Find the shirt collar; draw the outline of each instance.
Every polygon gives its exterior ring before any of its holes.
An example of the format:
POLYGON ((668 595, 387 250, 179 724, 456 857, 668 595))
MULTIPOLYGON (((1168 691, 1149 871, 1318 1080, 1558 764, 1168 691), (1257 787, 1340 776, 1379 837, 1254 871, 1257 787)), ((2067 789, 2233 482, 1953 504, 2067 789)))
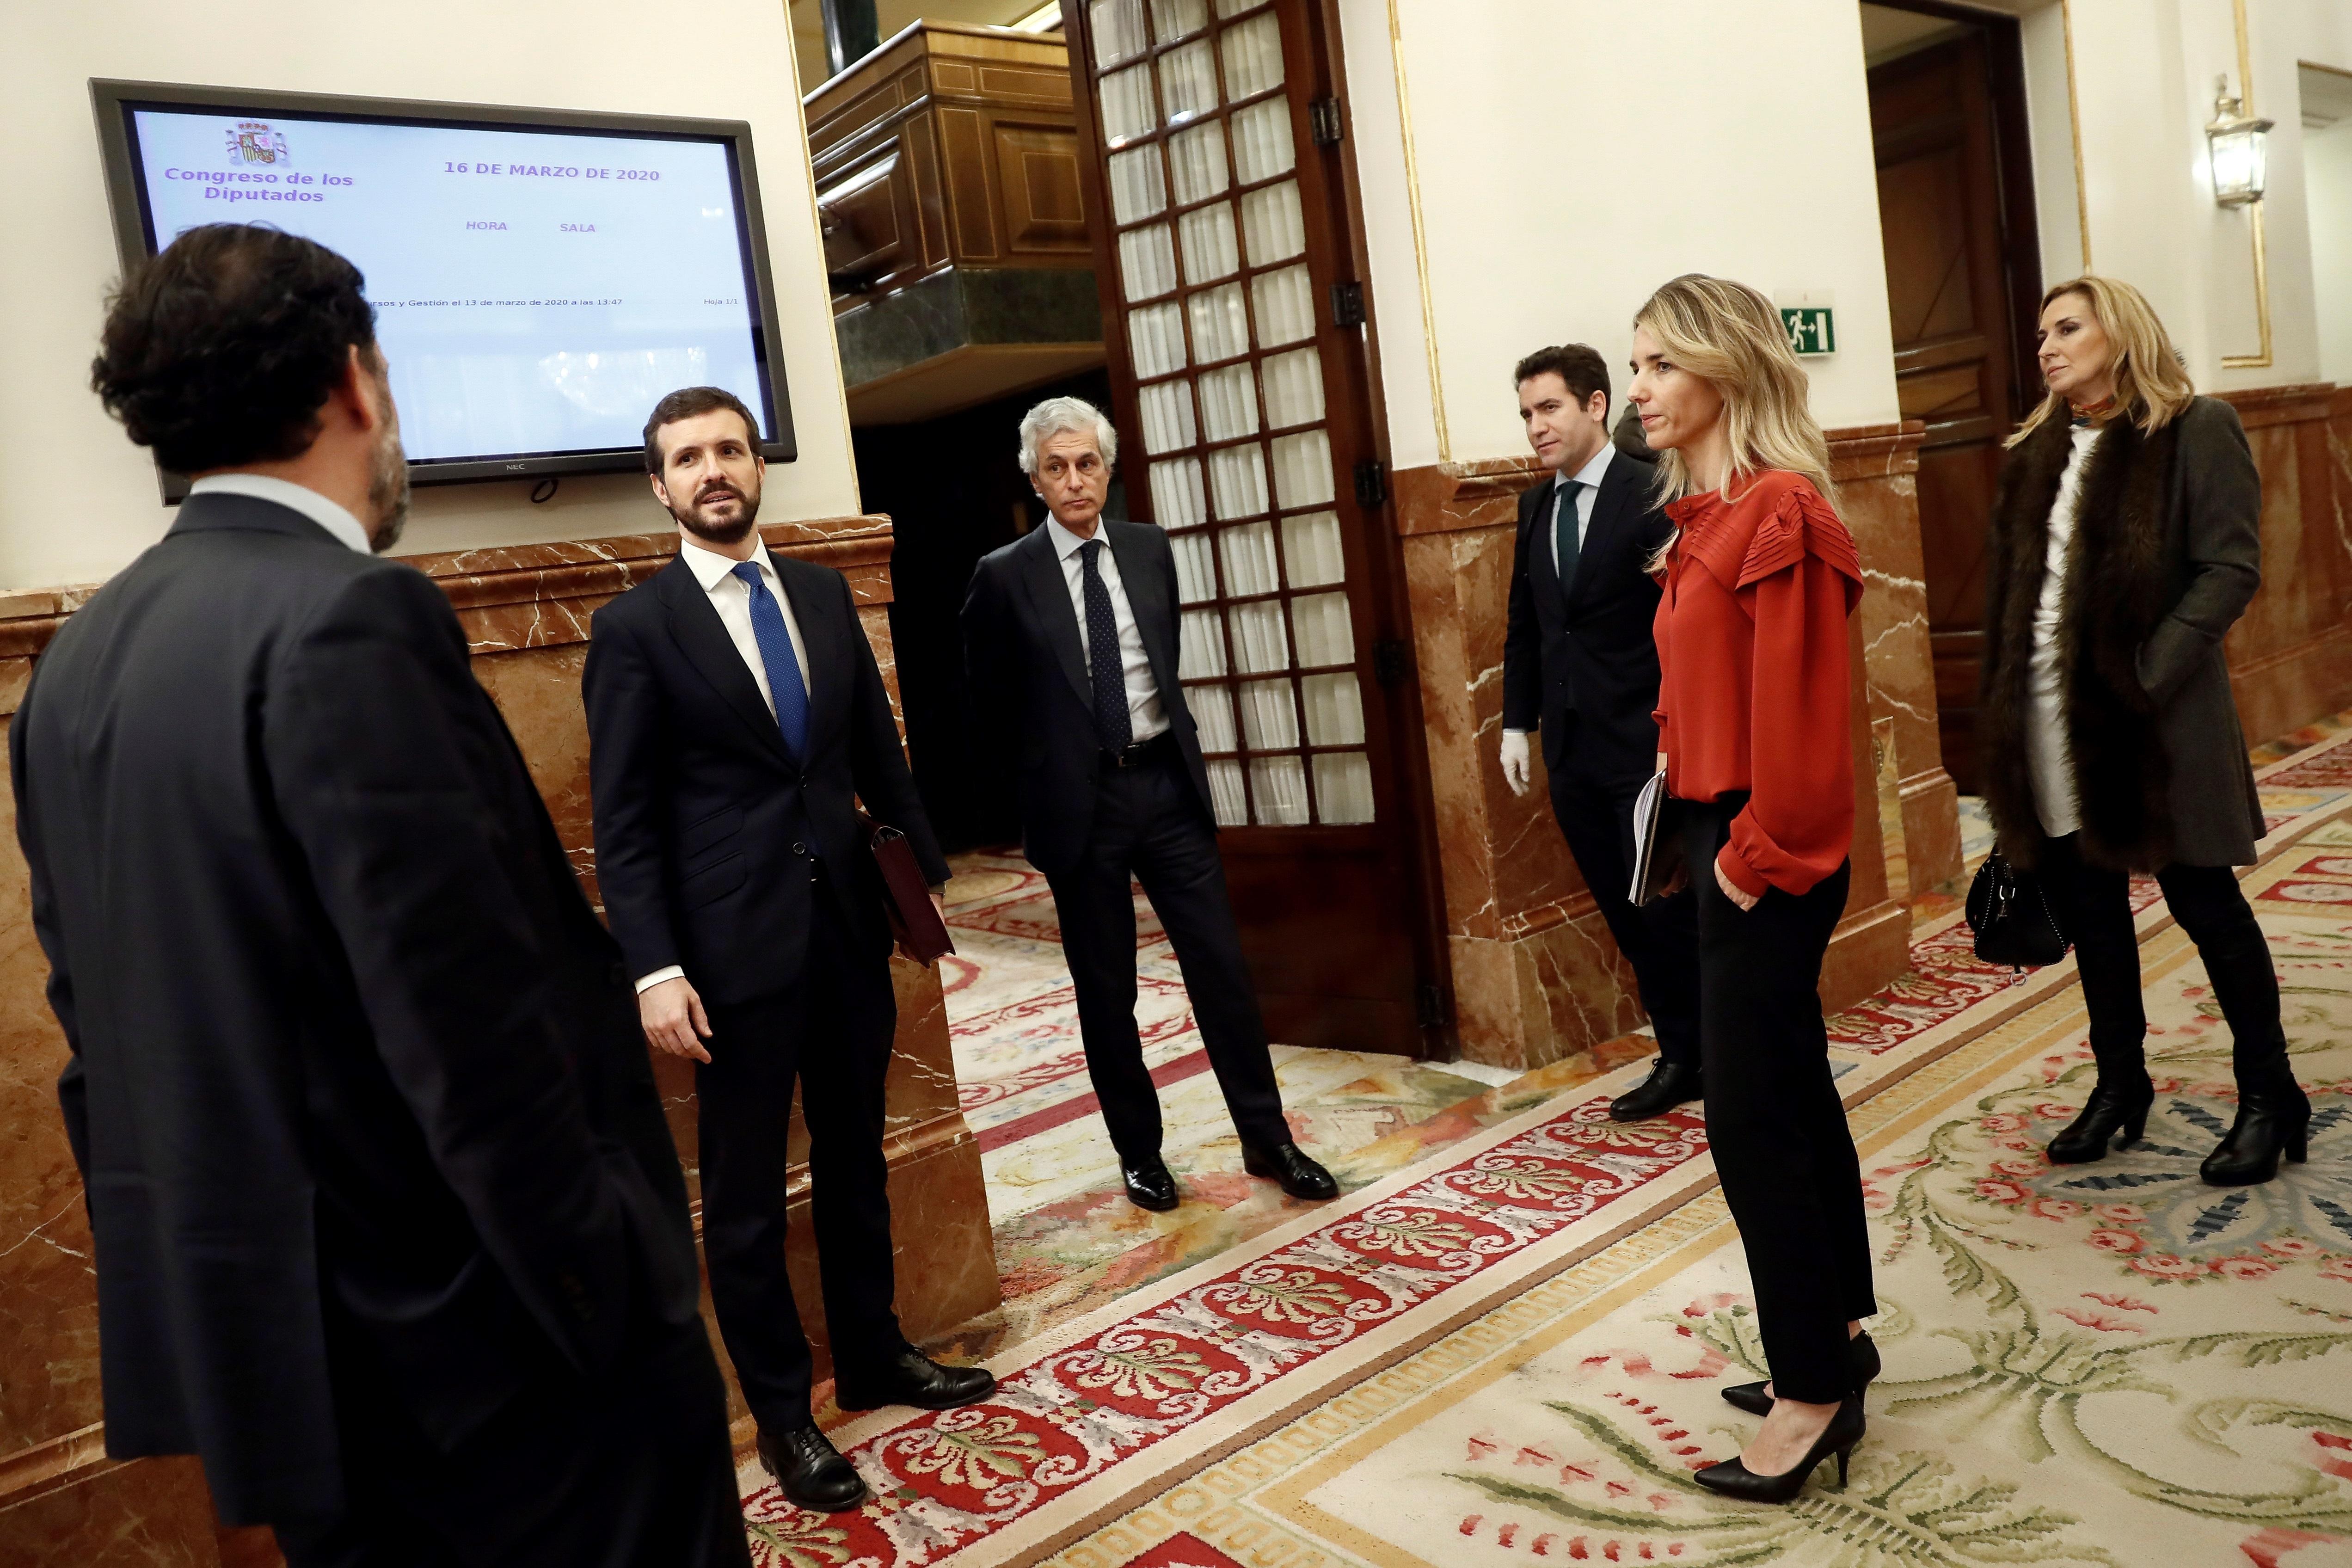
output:
MULTIPOLYGON (((1089 541, 1079 536, 1049 515, 1046 525, 1050 540, 1058 560, 1066 562, 1089 541)), ((1108 537, 1102 521, 1098 519, 1094 539, 1101 541, 1108 550, 1108 537)))
POLYGON ((1604 442, 1599 451, 1575 474, 1559 476, 1559 483, 1576 482, 1592 488, 1596 493, 1614 453, 1614 442, 1604 442))
MULTIPOLYGON (((706 593, 714 590, 719 583, 730 577, 740 562, 708 547, 681 532, 679 554, 706 593)), ((751 560, 772 584, 776 579, 776 574, 763 542, 755 551, 751 560)))
POLYGON ((209 494, 233 494, 272 502, 297 511, 323 529, 337 542, 362 554, 374 553, 366 531, 350 510, 314 489, 286 479, 251 473, 231 472, 208 476, 194 481, 188 492, 190 498, 209 494))

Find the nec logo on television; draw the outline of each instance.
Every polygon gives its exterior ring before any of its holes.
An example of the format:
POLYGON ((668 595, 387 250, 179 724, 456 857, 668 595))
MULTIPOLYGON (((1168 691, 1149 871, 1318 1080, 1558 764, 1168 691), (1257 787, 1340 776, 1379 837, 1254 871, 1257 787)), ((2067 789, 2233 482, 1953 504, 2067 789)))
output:
POLYGON ((239 122, 229 131, 227 151, 233 162, 253 164, 275 165, 291 163, 286 136, 263 121, 239 122))

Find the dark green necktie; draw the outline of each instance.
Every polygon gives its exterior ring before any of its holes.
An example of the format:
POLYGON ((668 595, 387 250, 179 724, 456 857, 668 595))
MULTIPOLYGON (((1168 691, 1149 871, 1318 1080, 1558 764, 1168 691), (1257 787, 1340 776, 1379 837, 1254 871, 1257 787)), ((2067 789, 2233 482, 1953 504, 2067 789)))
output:
POLYGON ((1557 570, 1563 597, 1567 596, 1573 584, 1580 552, 1577 501, 1579 492, 1583 487, 1580 481, 1570 479, 1560 482, 1555 521, 1557 570))

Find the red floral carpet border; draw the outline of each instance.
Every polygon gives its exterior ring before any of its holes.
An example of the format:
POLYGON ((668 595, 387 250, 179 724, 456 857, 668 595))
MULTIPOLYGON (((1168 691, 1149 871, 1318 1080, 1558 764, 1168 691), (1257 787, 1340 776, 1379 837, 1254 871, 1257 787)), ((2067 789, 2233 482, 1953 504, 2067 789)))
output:
POLYGON ((983 1542, 1092 1480, 1519 1255, 1573 1224, 1592 1218, 1706 1152, 1703 1122, 1688 1111, 1630 1127, 1609 1121, 1605 1094, 1555 1111, 1516 1134, 1180 1292, 1003 1373, 998 1394, 982 1405, 907 1419, 848 1448, 877 1500, 857 1513, 823 1518, 793 1508, 772 1484, 744 1499, 747 1517, 762 1563, 804 1568, 810 1558, 846 1568, 913 1568, 983 1542))

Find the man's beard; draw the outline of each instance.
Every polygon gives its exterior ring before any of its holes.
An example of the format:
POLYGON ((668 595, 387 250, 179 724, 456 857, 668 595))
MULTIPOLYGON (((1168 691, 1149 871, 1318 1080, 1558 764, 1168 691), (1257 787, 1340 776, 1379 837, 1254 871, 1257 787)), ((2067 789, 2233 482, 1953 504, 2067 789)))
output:
POLYGON ((379 554, 387 552, 398 542, 409 514, 411 500, 411 488, 404 454, 396 424, 388 423, 374 452, 367 501, 377 519, 369 537, 372 549, 379 554))
POLYGON ((730 483, 722 489, 706 488, 684 511, 670 508, 675 521, 696 537, 717 545, 731 546, 740 542, 753 531, 761 496, 756 489, 748 495, 730 483), (722 494, 734 496, 740 501, 740 515, 731 522, 719 522, 706 520, 700 513, 706 499, 722 494))

